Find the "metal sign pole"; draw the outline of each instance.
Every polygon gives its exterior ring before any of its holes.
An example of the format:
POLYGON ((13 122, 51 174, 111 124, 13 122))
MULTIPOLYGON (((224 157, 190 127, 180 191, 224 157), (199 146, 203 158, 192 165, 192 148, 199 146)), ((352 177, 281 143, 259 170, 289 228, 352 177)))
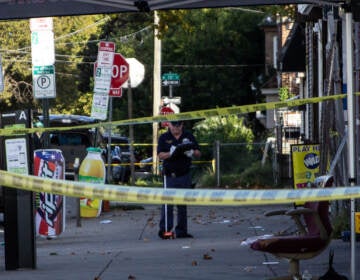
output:
MULTIPOLYGON (((49 112, 49 101, 47 98, 43 98, 42 100, 43 108, 43 124, 45 128, 48 127, 50 127, 49 112)), ((43 142, 43 148, 47 149, 48 148, 49 148, 50 141, 49 138, 49 134, 48 132, 44 132, 42 136, 43 142)))
MULTIPOLYGON (((108 137, 107 156, 107 176, 108 182, 106 183, 110 183, 109 181, 111 177, 111 141, 112 129, 111 124, 110 124, 108 130, 108 137)), ((109 115, 108 119, 109 123, 113 122, 112 121, 113 107, 113 97, 111 96, 109 96, 109 115)))
POLYGON ((172 98, 173 96, 173 86, 171 85, 169 85, 169 97, 172 98))
MULTIPOLYGON (((130 166, 131 180, 131 184, 134 185, 135 183, 135 177, 134 158, 134 145, 133 147, 134 139, 134 129, 133 125, 129 125, 129 129, 130 147, 130 166)), ((132 109, 133 105, 132 93, 131 84, 131 80, 129 76, 128 83, 128 118, 131 119, 132 119, 133 115, 132 109)))
MULTIPOLYGON (((355 146, 354 142, 355 138, 355 127, 354 98, 355 98, 353 90, 353 60, 351 59, 353 54, 352 39, 352 13, 347 11, 345 15, 346 35, 346 52, 350 59, 347 59, 346 69, 347 79, 347 96, 348 118, 348 146, 349 168, 349 180, 350 186, 355 186, 356 159, 355 158, 355 146)), ((353 197, 351 200, 351 211, 350 215, 351 221, 351 279, 354 280, 356 279, 356 269, 355 262, 356 258, 356 254, 355 217, 355 200, 353 197)))

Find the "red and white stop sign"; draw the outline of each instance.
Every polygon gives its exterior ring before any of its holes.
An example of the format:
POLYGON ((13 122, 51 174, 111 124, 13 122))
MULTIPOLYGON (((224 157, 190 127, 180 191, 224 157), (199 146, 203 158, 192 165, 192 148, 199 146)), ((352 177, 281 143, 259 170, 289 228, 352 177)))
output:
POLYGON ((112 71, 113 71, 112 76, 110 88, 109 96, 112 96, 121 97, 122 94, 121 87, 129 78, 129 65, 125 58, 120 54, 116 53, 114 56, 113 66, 112 71))
MULTIPOLYGON (((110 87, 109 96, 117 97, 121 97, 122 95, 122 91, 121 86, 128 80, 129 76, 129 65, 125 58, 120 54, 115 52, 114 57, 112 69, 112 77, 110 87)), ((94 73, 96 73, 96 69, 98 64, 95 61, 94 68, 94 73)))
MULTIPOLYGON (((163 106, 160 110, 160 114, 163 115, 173 114, 175 113, 173 109, 169 107, 163 106)), ((167 121, 163 122, 161 124, 162 127, 168 127, 168 125, 169 125, 167 121)))

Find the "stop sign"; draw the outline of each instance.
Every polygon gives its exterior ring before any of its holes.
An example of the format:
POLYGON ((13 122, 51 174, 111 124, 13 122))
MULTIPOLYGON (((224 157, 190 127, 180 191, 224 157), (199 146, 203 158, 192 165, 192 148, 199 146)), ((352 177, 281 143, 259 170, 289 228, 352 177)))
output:
MULTIPOLYGON (((112 77, 110 87, 109 96, 121 97, 122 93, 121 86, 128 80, 129 76, 129 65, 125 58, 120 54, 115 52, 114 57, 112 69, 112 77)), ((97 63, 98 62, 95 62, 94 67, 94 74, 96 73, 97 63)))
MULTIPOLYGON (((173 114, 175 113, 173 109, 169 107, 163 106, 160 110, 160 114, 163 115, 173 114)), ((162 127, 166 127, 168 126, 168 122, 162 122, 161 125, 162 127)))
POLYGON ((125 58, 120 54, 119 53, 115 53, 113 62, 112 75, 109 96, 112 96, 121 97, 122 94, 121 87, 128 79, 129 77, 129 65, 125 58))
POLYGON ((161 115, 174 114, 174 112, 172 108, 164 106, 164 107, 161 108, 160 113, 161 115))

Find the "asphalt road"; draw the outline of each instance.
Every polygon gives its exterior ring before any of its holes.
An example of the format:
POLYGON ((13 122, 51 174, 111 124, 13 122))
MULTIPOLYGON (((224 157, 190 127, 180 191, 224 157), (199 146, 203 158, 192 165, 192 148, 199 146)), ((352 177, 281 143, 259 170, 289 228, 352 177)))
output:
MULTIPOLYGON (((35 279, 40 280, 44 279, 61 280, 66 279, 89 280, 100 279, 104 280, 121 279, 155 280, 184 279, 224 280, 229 279, 266 279, 287 274, 288 268, 287 260, 252 250, 243 243, 247 238, 286 230, 290 231, 294 228, 291 220, 285 217, 267 218, 262 215, 267 210, 287 207, 287 205, 273 206, 231 207, 198 207, 192 206, 188 207, 189 221, 189 232, 194 235, 194 239, 184 239, 162 240, 157 236, 160 208, 156 205, 145 205, 143 209, 114 208, 97 218, 89 219, 82 219, 82 226, 77 228, 75 219, 68 217, 65 232, 55 239, 49 240, 40 237, 36 239, 37 269, 22 269, 14 271, 6 271, 4 263, 4 246, 0 246, 0 279, 35 279)), ((313 276, 324 275, 328 268, 329 248, 335 249, 334 268, 338 272, 349 277, 350 263, 350 243, 334 239, 327 250, 313 259, 301 262, 301 271, 307 269, 313 276)))

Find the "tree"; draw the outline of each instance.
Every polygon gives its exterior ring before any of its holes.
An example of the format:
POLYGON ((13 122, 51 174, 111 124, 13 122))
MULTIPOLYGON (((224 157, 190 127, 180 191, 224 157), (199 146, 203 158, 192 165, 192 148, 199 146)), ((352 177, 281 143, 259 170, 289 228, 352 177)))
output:
MULTIPOLYGON (((134 57, 145 65, 145 75, 144 82, 137 87, 132 89, 133 97, 133 118, 148 116, 152 115, 152 86, 153 32, 153 21, 152 14, 148 13, 135 14, 133 13, 126 13, 117 15, 110 15, 107 23, 103 27, 98 37, 104 40, 113 41, 116 45, 116 52, 122 54, 125 58, 134 57)), ((122 98, 113 98, 113 110, 112 121, 128 119, 128 103, 127 96, 128 90, 124 89, 122 98)), ((79 84, 79 90, 83 92, 92 92, 93 84, 93 69, 91 64, 85 63, 78 66, 82 74, 79 84)), ((150 142, 151 136, 151 125, 137 125, 135 134, 137 139, 146 142, 150 142)), ((97 44, 88 44, 82 53, 85 58, 93 56, 97 54, 97 44)), ((122 126, 115 129, 121 134, 128 135, 128 126, 122 126)))
POLYGON ((182 25, 175 25, 169 24, 165 34, 163 34, 163 72, 175 72, 181 75, 181 86, 175 89, 175 94, 180 95, 183 102, 181 106, 182 111, 188 111, 209 108, 256 103, 256 98, 251 89, 250 85, 264 69, 264 62, 263 53, 258 51, 263 49, 263 36, 258 26, 263 16, 232 9, 201 9, 182 12, 182 25), (187 30, 182 26, 188 26, 187 30))
POLYGON ((96 45, 98 41, 97 35, 109 17, 102 15, 96 15, 94 16, 66 17, 54 18, 54 26, 56 53, 56 80, 57 96, 56 100, 52 100, 52 111, 60 113, 66 113, 90 115, 92 94, 88 91, 83 92, 78 89, 81 73, 78 66, 84 64, 88 65, 92 75, 92 71, 93 65, 96 59, 97 50, 85 58, 82 53, 85 46, 89 44, 96 45))
POLYGON ((4 21, 0 22, 0 45, 2 52, 2 65, 3 63, 5 89, 0 98, 0 110, 4 111, 20 109, 32 107, 35 103, 32 97, 31 66, 30 45, 30 38, 25 31, 28 26, 28 21, 24 20, 18 21, 4 21))
MULTIPOLYGON (((162 11, 160 25, 153 27, 153 13, 126 13, 120 14, 54 18, 55 45, 56 51, 56 74, 57 98, 51 101, 51 111, 57 113, 90 114, 93 90, 93 66, 96 59, 98 42, 102 40, 114 41, 117 47, 116 51, 127 57, 135 57, 145 65, 145 80, 139 87, 133 90, 134 100, 134 118, 152 115, 153 28, 160 28, 163 41, 162 72, 176 72, 180 74, 181 86, 174 89, 174 94, 182 97, 181 112, 210 108, 255 103, 262 97, 251 90, 251 85, 264 70, 263 47, 263 36, 258 26, 265 14, 254 13, 236 9, 198 9, 192 10, 162 11)), ((41 108, 41 104, 32 98, 32 87, 30 45, 30 32, 27 21, 0 22, 1 47, 4 54, 4 65, 6 80, 6 92, 0 100, 0 109, 22 107, 41 108)), ((114 107, 113 120, 128 119, 126 89, 123 98, 114 98, 114 107)), ((144 141, 151 140, 151 125, 137 125, 135 135, 144 141)), ((127 127, 120 127, 119 131, 127 135, 127 127)), ((163 88, 163 95, 167 95, 167 88, 163 88)))
MULTIPOLYGON (((96 23, 104 17, 104 15, 99 15, 95 16, 69 17, 60 17, 54 18, 55 53, 56 55, 55 68, 56 74, 57 98, 51 101, 52 112, 56 112, 67 113, 74 112, 74 108, 79 108, 77 100, 82 97, 77 89, 77 83, 78 73, 76 64, 81 62, 82 58, 77 55, 89 39, 92 33, 96 34, 99 27, 96 23)), ((3 55, 3 65, 5 76, 5 91, 2 95, 0 101, 0 107, 1 111, 28 108, 41 110, 41 102, 33 99, 31 60, 31 38, 30 34, 29 20, 22 20, 20 21, 4 21, 0 22, 0 28, 1 48, 3 55)))

